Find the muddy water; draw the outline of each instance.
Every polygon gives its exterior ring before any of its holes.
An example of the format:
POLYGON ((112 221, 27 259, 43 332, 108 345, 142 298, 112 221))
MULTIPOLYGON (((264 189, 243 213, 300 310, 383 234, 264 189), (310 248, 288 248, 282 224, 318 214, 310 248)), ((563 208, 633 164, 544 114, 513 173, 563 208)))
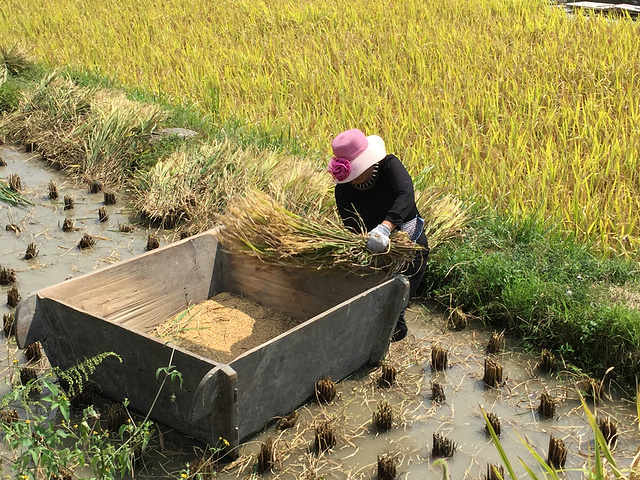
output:
MULTIPOLYGON (((504 351, 491 357, 502 366, 506 381, 498 388, 487 388, 483 382, 485 350, 491 333, 480 325, 474 325, 462 332, 450 332, 443 317, 419 305, 411 307, 410 335, 408 339, 391 347, 389 361, 398 368, 398 382, 392 389, 382 389, 377 386, 378 370, 366 372, 339 384, 340 398, 329 406, 307 405, 297 428, 282 433, 271 427, 242 448, 244 456, 219 478, 247 477, 255 466, 255 456, 268 435, 279 440, 283 463, 273 478, 305 478, 306 472, 315 471, 318 478, 375 478, 378 455, 394 454, 401 479, 443 479, 441 467, 432 463, 437 459, 431 456, 434 432, 456 443, 455 454, 447 460, 450 479, 485 478, 488 463, 502 463, 486 432, 480 406, 501 419, 501 442, 512 462, 518 478, 528 478, 525 470, 518 460, 519 455, 536 471, 541 471, 522 442, 525 437, 546 460, 550 435, 562 439, 569 450, 566 468, 586 468, 589 451, 593 449, 593 434, 589 427, 576 390, 577 377, 566 372, 552 376, 539 372, 536 368, 539 358, 519 351, 515 339, 507 340, 504 351), (325 419, 333 422, 338 440, 334 450, 320 457, 308 451, 313 447, 314 426, 325 419), (396 415, 394 429, 378 434, 373 427, 372 418, 382 400, 390 401, 396 415), (442 372, 433 372, 429 354, 434 343, 448 350, 448 368, 442 372), (541 418, 537 411, 541 391, 546 391, 556 400, 556 412, 553 418, 541 418), (444 387, 446 400, 438 404, 431 402, 431 387, 434 380, 444 387)), ((628 466, 639 444, 638 425, 634 415, 634 406, 629 402, 604 398, 596 404, 598 416, 612 416, 620 433, 615 453, 620 466, 628 466)), ((567 478, 585 478, 581 472, 568 472, 567 478)))
MULTIPOLYGON (((116 204, 104 206, 104 192, 90 194, 88 185, 77 186, 72 183, 60 172, 50 167, 37 156, 11 145, 1 145, 0 156, 8 164, 0 168, 0 174, 6 181, 12 173, 21 178, 22 195, 33 202, 35 206, 13 206, 0 201, 0 266, 14 270, 18 284, 1 287, 0 314, 4 316, 14 310, 7 305, 8 291, 15 286, 22 299, 35 291, 114 262, 127 259, 145 252, 149 233, 157 235, 161 245, 169 241, 159 232, 138 228, 132 233, 121 233, 118 226, 130 224, 126 207, 127 191, 106 190, 116 194, 116 204), (80 249, 77 244, 86 233, 97 241, 92 248, 80 249), (24 259, 29 244, 36 244, 37 257, 29 260, 24 259), (59 198, 55 200, 50 199, 49 185, 52 181, 57 187, 59 198), (74 198, 74 209, 64 210, 64 196, 74 198), (65 232, 62 228, 65 218, 73 221, 73 230, 65 232), (103 206, 109 216, 106 221, 100 221, 98 211, 103 206), (18 231, 5 229, 10 225, 17 225, 18 231)), ((22 361, 21 353, 15 351, 15 343, 9 342, 1 364, 6 366, 14 354, 22 361)))
MULTIPOLYGON (((299 479, 304 478, 375 479, 378 455, 393 455, 400 479, 443 479, 442 468, 432 456, 433 435, 438 433, 456 444, 455 454, 446 460, 450 479, 483 479, 489 463, 501 464, 498 455, 486 433, 480 407, 501 419, 501 441, 520 479, 527 477, 518 457, 539 472, 522 439, 526 439, 546 459, 550 435, 562 439, 569 450, 566 467, 584 468, 593 445, 593 434, 588 425, 577 394, 577 377, 560 363, 559 374, 549 376, 535 369, 539 357, 520 352, 517 339, 507 338, 505 348, 492 358, 502 366, 506 381, 498 388, 488 388, 483 383, 485 351, 491 332, 478 323, 460 332, 450 332, 443 317, 418 304, 412 304, 409 313, 410 334, 406 339, 391 346, 388 360, 398 371, 397 382, 392 388, 379 388, 379 369, 366 370, 338 383, 338 398, 329 405, 309 404, 299 409, 299 417, 295 427, 279 432, 273 425, 243 445, 238 460, 226 465, 216 479, 253 478, 256 466, 256 454, 268 436, 274 437, 279 466, 274 472, 262 474, 261 478, 299 479), (327 420, 334 430, 336 445, 331 451, 319 455, 314 452, 314 427, 327 420), (379 433, 373 428, 372 417, 382 401, 388 401, 393 411, 393 429, 379 433), (448 368, 440 373, 431 369, 431 349, 436 344, 448 350, 448 368), (557 403, 554 418, 541 418, 537 411, 542 391, 547 391, 557 403), (445 402, 433 403, 430 397, 433 380, 444 386, 445 402)), ((33 207, 11 207, 0 202, 0 265, 16 271, 19 293, 23 297, 42 288, 106 265, 145 253, 149 231, 139 227, 131 235, 119 232, 118 225, 130 222, 125 208, 126 192, 117 192, 118 204, 106 207, 110 219, 106 222, 99 222, 98 209, 103 206, 103 193, 90 194, 85 186, 75 187, 66 181, 64 176, 18 148, 0 146, 0 155, 9 165, 0 168, 0 173, 5 179, 14 172, 21 177, 25 195, 37 204, 33 207), (85 232, 99 239, 93 249, 79 250, 76 245, 85 232), (23 260, 28 244, 36 243, 39 254, 34 260, 23 260), (75 208, 65 212, 62 199, 65 194, 75 198, 75 208), (58 187, 60 200, 49 200, 49 184, 52 180, 58 187), (62 232, 64 218, 73 218, 76 229, 72 232, 62 232), (18 233, 4 230, 7 224, 18 224, 22 230, 18 233)), ((198 447, 188 438, 159 425, 154 440, 155 453, 147 454, 140 478, 179 478, 181 468, 196 458, 198 447)), ((612 394, 595 405, 598 416, 611 416, 620 432, 615 457, 621 466, 628 466, 640 442, 634 404, 619 397, 607 388, 605 393, 612 394)), ((7 378, 14 358, 24 361, 14 342, 5 342, 1 361, 7 378)), ((580 472, 568 472, 567 478, 584 478, 580 472)), ((1 314, 12 310, 2 300, 1 314)), ((161 235, 161 245, 172 240, 161 235)), ((9 287, 2 287, 3 298, 9 287)))

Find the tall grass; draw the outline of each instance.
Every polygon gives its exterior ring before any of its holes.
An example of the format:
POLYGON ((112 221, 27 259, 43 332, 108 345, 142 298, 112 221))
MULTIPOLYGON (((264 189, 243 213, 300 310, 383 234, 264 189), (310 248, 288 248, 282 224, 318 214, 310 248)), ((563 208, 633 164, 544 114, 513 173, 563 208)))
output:
POLYGON ((0 6, 0 28, 6 41, 20 42, 49 63, 78 66, 182 100, 194 101, 219 123, 245 122, 258 129, 288 132, 301 146, 325 152, 331 137, 343 129, 355 126, 382 135, 414 174, 433 164, 433 182, 464 192, 479 192, 502 209, 520 213, 538 212, 542 218, 553 217, 571 231, 615 249, 634 249, 640 234, 637 213, 640 202, 637 171, 640 154, 640 108, 637 101, 640 79, 640 24, 623 18, 612 22, 604 16, 568 15, 543 1, 517 0, 453 0, 446 2, 359 0, 346 3, 333 0, 285 1, 224 0, 219 2, 170 0, 161 3, 148 0, 112 2, 97 0, 32 1, 4 0, 0 6))

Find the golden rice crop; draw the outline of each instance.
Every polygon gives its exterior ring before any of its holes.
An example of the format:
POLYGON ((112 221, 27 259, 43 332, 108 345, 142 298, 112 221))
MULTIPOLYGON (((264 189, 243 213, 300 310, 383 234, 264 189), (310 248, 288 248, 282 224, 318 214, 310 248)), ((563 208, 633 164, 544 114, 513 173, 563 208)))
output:
POLYGON ((400 270, 422 247, 412 242, 404 232, 395 233, 387 251, 379 254, 371 254, 366 248, 367 236, 351 232, 327 216, 302 216, 283 207, 267 194, 254 190, 247 192, 247 196, 231 198, 223 214, 217 215, 217 220, 225 227, 218 234, 221 243, 229 249, 250 254, 267 263, 319 270, 319 269, 339 267, 362 274, 367 273, 362 267, 369 267, 373 269, 384 268, 392 272, 400 270))
POLYGON ((562 221, 569 229, 613 247, 635 245, 640 235, 638 165, 640 154, 640 108, 637 100, 640 78, 640 24, 623 18, 613 21, 603 16, 569 15, 543 0, 452 0, 445 2, 361 0, 346 2, 323 0, 296 1, 224 0, 109 1, 105 0, 3 0, 0 6, 0 28, 5 42, 18 42, 53 65, 67 64, 90 69, 130 84, 167 93, 176 100, 191 99, 219 120, 242 119, 255 128, 288 128, 311 149, 327 153, 330 137, 351 126, 381 135, 414 174, 431 164, 435 184, 460 192, 481 194, 501 209, 517 213, 533 212, 562 221))
POLYGON ((215 223, 215 215, 224 211, 228 201, 244 196, 249 189, 259 189, 267 194, 281 206, 302 214, 311 213, 318 215, 331 214, 334 205, 330 193, 332 183, 328 174, 321 172, 308 160, 265 149, 259 151, 249 148, 242 148, 227 140, 200 144, 186 145, 168 157, 160 160, 148 172, 140 172, 137 176, 138 182, 135 208, 151 221, 193 232, 200 231, 213 227, 215 223))

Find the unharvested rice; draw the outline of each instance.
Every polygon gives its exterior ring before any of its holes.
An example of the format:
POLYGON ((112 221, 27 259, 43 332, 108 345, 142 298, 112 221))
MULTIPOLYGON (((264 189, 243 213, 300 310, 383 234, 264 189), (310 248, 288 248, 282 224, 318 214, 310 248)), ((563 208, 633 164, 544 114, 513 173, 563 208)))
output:
POLYGON ((193 306, 169 319, 154 329, 151 334, 175 344, 192 352, 222 363, 229 363, 243 353, 283 333, 297 325, 296 321, 275 310, 267 308, 248 299, 225 292, 217 295, 208 300, 193 306))

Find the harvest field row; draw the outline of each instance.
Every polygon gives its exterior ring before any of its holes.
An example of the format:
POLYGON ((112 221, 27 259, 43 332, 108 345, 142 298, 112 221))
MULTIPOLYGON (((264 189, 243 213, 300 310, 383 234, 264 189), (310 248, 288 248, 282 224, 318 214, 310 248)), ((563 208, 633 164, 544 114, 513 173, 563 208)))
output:
POLYGON ((16 42, 50 65, 75 65, 166 96, 176 102, 194 102, 219 123, 238 122, 267 131, 284 131, 313 153, 319 165, 325 163, 331 136, 354 126, 386 138, 388 150, 399 155, 415 175, 431 166, 423 181, 452 187, 460 195, 481 195, 500 208, 516 213, 534 213, 563 222, 569 229, 614 249, 634 247, 640 235, 637 212, 640 206, 640 108, 637 101, 640 84, 640 24, 626 19, 611 21, 604 17, 570 16, 540 0, 451 0, 447 2, 356 0, 348 3, 326 0, 268 2, 258 0, 182 1, 30 0, 4 0, 0 6, 0 27, 4 42, 16 42))

